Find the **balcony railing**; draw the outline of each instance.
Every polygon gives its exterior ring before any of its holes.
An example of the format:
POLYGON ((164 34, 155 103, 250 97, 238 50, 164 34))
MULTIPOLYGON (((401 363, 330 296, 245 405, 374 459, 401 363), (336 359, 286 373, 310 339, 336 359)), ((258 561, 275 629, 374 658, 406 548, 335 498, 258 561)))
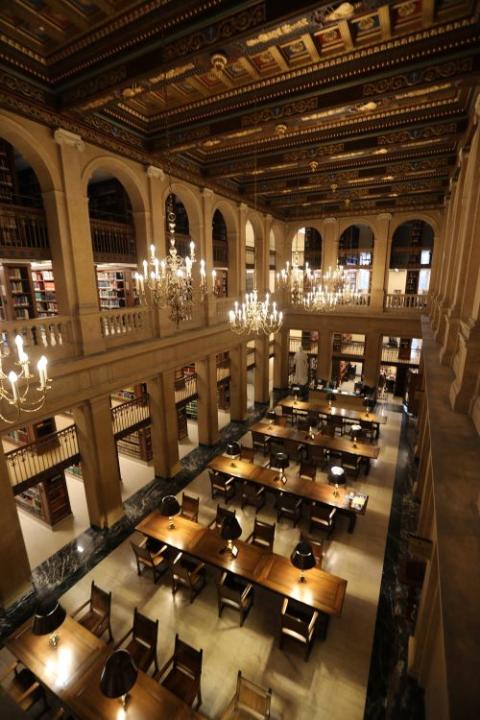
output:
POLYGON ((175 400, 176 404, 184 402, 196 397, 197 393, 197 377, 196 373, 189 373, 189 374, 175 380, 175 400))
POLYGON ((307 339, 303 340, 300 338, 290 338, 289 343, 289 349, 290 353, 295 353, 303 347, 304 351, 310 354, 318 354, 318 342, 313 342, 307 339))
POLYGON ((345 341, 347 342, 333 343, 333 355, 342 355, 360 357, 364 357, 365 347, 365 343, 360 341, 345 341))
POLYGON ((396 311, 400 310, 411 311, 419 311, 423 310, 427 307, 428 299, 428 294, 385 294, 384 309, 387 311, 396 311))
POLYGON ((393 347, 383 346, 381 359, 383 363, 390 362, 395 363, 416 364, 418 365, 420 361, 421 350, 415 349, 410 350, 408 357, 404 356, 405 355, 400 356, 400 351, 398 347, 393 347))
POLYGON ((152 310, 147 306, 138 306, 131 308, 124 308, 99 312, 101 331, 107 342, 107 345, 118 345, 145 339, 152 336, 152 310))
POLYGON ((35 478, 37 483, 51 475, 53 468, 64 468, 79 460, 79 450, 75 424, 50 435, 44 439, 30 443, 12 451, 5 453, 5 458, 9 474, 10 481, 16 495, 30 485, 29 481, 35 478))
POLYGON ((27 207, 22 205, 6 204, 1 203, 0 208, 0 253, 2 257, 15 258, 46 259, 50 257, 48 233, 45 215, 43 208, 27 207))
POLYGON ((106 219, 90 218, 90 224, 93 250, 96 261, 113 262, 136 262, 136 254, 135 233, 134 226, 126 222, 119 222, 106 219))
POLYGON ((73 349, 71 333, 71 319, 67 316, 56 316, 52 317, 26 320, 0 321, 0 335, 4 350, 8 350, 12 353, 16 353, 16 346, 14 340, 16 335, 22 336, 25 348, 34 360, 43 354, 48 354, 49 358, 57 359, 73 356, 73 349))
POLYGON ((145 394, 140 397, 114 407, 111 412, 112 416, 112 424, 115 437, 120 437, 133 431, 147 424, 150 418, 150 410, 148 400, 148 395, 145 394))

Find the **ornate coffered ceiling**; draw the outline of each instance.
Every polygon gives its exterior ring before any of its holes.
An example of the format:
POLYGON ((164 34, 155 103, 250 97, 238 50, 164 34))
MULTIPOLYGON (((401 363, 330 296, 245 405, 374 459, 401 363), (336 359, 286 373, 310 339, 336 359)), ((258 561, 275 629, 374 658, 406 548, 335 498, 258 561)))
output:
POLYGON ((239 199, 257 196, 258 204, 280 218, 441 205, 454 168, 456 154, 468 128, 468 115, 480 69, 479 0, 368 0, 352 3, 314 3, 301 0, 152 0, 145 2, 117 0, 0 0, 0 104, 56 128, 60 125, 79 133, 85 138, 146 163, 161 165, 167 152, 171 153, 176 172, 239 199))

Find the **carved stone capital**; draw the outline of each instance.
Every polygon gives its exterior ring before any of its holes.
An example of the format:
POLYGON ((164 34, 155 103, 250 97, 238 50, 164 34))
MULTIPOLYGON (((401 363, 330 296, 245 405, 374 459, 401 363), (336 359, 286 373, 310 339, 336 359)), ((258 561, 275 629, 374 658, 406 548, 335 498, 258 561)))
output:
POLYGON ((149 178, 154 178, 158 179, 162 181, 164 180, 166 176, 164 171, 160 168, 151 165, 149 166, 148 166, 146 171, 149 178))
POLYGON ((212 199, 214 196, 214 191, 209 188, 206 187, 202 189, 202 194, 204 198, 208 199, 212 199))
POLYGON ((386 213, 381 213, 378 215, 378 219, 381 220, 385 220, 390 221, 392 218, 392 214, 388 212, 384 212, 386 213))
POLYGON ((245 203, 241 202, 240 204, 239 202, 239 207, 240 211, 245 212, 248 210, 248 205, 245 203))
POLYGON ((54 140, 60 145, 64 145, 73 147, 81 152, 85 149, 85 144, 80 135, 71 132, 62 128, 57 128, 54 133, 54 140))
POLYGON ((265 214, 265 220, 270 223, 272 222, 273 218, 274 217, 270 214, 265 214))
POLYGON ((329 217, 324 219, 324 224, 335 224, 338 222, 337 218, 333 217, 329 217))

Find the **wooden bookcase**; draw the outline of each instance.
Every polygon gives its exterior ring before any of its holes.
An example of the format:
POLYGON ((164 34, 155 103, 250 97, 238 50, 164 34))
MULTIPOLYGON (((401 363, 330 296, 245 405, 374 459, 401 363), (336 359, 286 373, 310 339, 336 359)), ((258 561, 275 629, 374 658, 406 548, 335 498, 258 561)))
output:
POLYGON ((177 420, 178 436, 178 440, 181 440, 189 436, 188 435, 187 414, 185 405, 177 408, 177 420))
POLYGON ((228 270, 221 268, 216 268, 216 278, 215 285, 216 297, 227 297, 228 293, 228 270))
POLYGON ((153 454, 151 436, 151 431, 150 427, 148 427, 134 432, 129 435, 117 440, 117 447, 119 452, 125 455, 130 456, 143 461, 148 462, 153 459, 153 454))
MULTIPOLYGON (((43 440, 57 431, 55 419, 54 416, 34 423, 29 424, 6 433, 8 440, 19 445, 23 445, 43 440)), ((37 452, 43 453, 47 451, 59 443, 56 438, 52 438, 51 443, 44 442, 37 452)))
POLYGON ((32 319, 37 316, 32 277, 31 268, 30 264, 11 264, 5 263, 0 266, 0 282, 2 298, 2 310, 6 320, 32 319))
POLYGON ((134 275, 134 270, 123 268, 105 268, 101 266, 97 266, 96 270, 97 274, 97 284, 99 300, 99 305, 101 310, 108 310, 125 307, 130 307, 136 304, 136 297, 134 275))
POLYGON ((16 501, 18 506, 52 527, 66 517, 71 515, 71 509, 66 482, 63 472, 32 487, 16 496, 16 501))
POLYGON ((59 314, 58 313, 55 284, 52 269, 46 268, 38 269, 32 266, 32 275, 34 290, 36 309, 38 317, 47 317, 59 314))
POLYGON ((14 169, 14 164, 13 149, 11 145, 5 141, 0 139, 0 202, 11 202, 16 191, 16 179, 14 169))

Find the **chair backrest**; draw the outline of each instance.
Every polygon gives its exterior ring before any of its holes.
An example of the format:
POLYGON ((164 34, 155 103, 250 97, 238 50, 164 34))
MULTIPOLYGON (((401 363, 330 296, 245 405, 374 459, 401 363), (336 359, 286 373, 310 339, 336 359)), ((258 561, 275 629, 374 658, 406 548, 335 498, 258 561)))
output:
POLYGON ((250 460, 252 463, 255 457, 255 452, 254 448, 252 448, 246 447, 242 445, 241 447, 240 458, 244 460, 250 460))
POLYGON ((265 438, 264 434, 257 431, 251 431, 252 435, 252 440, 254 443, 258 443, 263 445, 265 438))
POLYGON ((183 492, 182 497, 182 513, 186 512, 189 514, 198 514, 200 498, 198 497, 191 496, 183 492))
POLYGON ((240 670, 238 671, 236 692, 234 705, 236 710, 250 710, 254 712, 258 720, 268 720, 270 716, 271 699, 272 693, 271 689, 265 689, 250 681, 243 677, 240 670))
POLYGON ((107 615, 110 613, 112 592, 107 593, 95 585, 94 581, 92 581, 91 588, 91 599, 90 597, 91 610, 92 610, 102 615, 107 615))
POLYGON ((301 462, 299 471, 299 475, 309 477, 313 482, 316 477, 316 466, 310 463, 301 462))
POLYGON ((281 498, 280 496, 279 503, 280 507, 289 509, 293 509, 298 501, 298 497, 292 494, 288 493, 281 493, 281 498))
POLYGON ((282 609, 281 623, 282 627, 293 630, 306 638, 308 635, 308 627, 313 615, 314 610, 292 599, 287 599, 282 609))
POLYGON ((178 638, 180 637, 176 633, 175 640, 175 646, 173 658, 174 666, 189 674, 194 678, 199 679, 201 674, 202 666, 203 649, 197 650, 178 638))
POLYGON ((135 607, 134 614, 133 633, 133 637, 148 646, 155 649, 157 644, 158 630, 158 619, 154 621, 143 615, 135 607))
POLYGON ((210 469, 208 470, 209 474, 209 478, 211 483, 213 483, 217 481, 219 477, 219 473, 216 471, 212 469, 210 469))
POLYGON ((236 513, 235 509, 231 510, 225 507, 217 505, 217 511, 215 521, 215 527, 221 527, 224 519, 227 517, 235 517, 236 513))
POLYGON ((148 549, 144 546, 135 544, 136 543, 130 542, 131 546, 134 552, 136 557, 148 562, 151 563, 152 561, 151 555, 148 549))
POLYGON ((274 424, 282 427, 286 427, 288 423, 288 418, 285 414, 281 416, 277 416, 274 422, 274 424))
POLYGON ((253 532, 253 539, 256 540, 258 539, 273 548, 274 539, 275 535, 275 524, 268 523, 255 519, 254 527, 253 532))

